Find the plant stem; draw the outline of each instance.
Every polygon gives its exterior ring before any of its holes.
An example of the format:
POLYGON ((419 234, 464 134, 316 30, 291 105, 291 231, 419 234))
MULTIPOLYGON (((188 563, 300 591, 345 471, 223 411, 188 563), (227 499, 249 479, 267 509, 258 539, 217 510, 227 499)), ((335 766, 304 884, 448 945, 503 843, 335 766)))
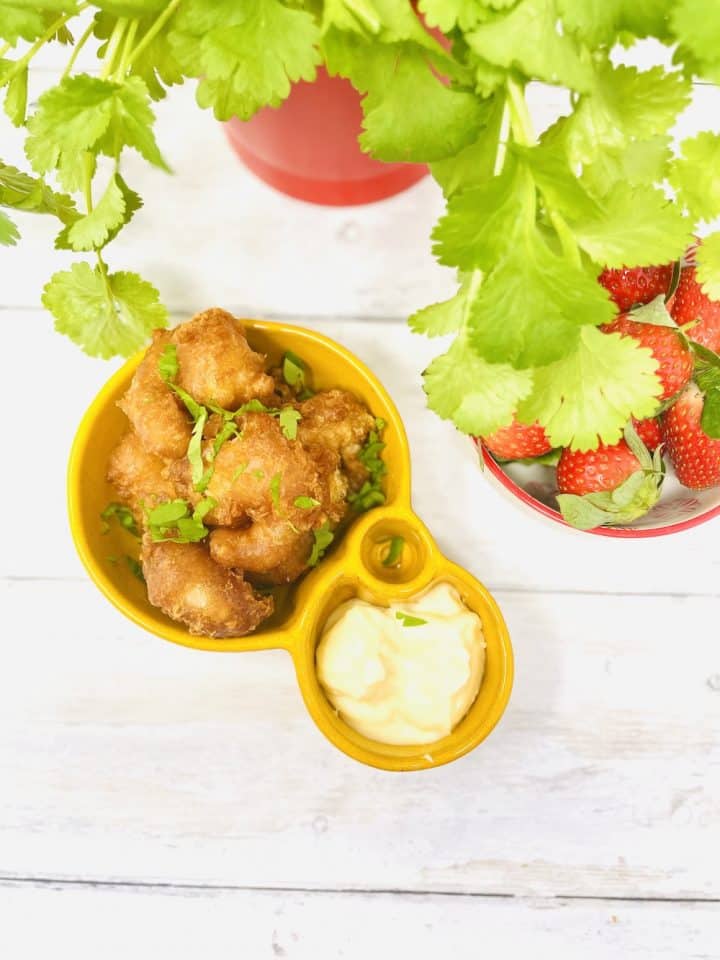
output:
POLYGON ((158 17, 128 59, 127 66, 129 68, 153 40, 162 29, 178 8, 182 0, 172 0, 165 9, 158 17))
POLYGON ((66 14, 55 20, 45 32, 16 63, 14 68, 5 78, 5 82, 9 82, 13 77, 22 72, 30 61, 45 44, 71 19, 90 5, 89 2, 83 2, 76 8, 75 12, 66 14))
POLYGON ((550 220, 558 236, 562 250, 566 258, 576 266, 581 268, 582 262, 578 246, 572 231, 562 216, 554 210, 548 208, 550 220))
POLYGON ((61 81, 65 79, 71 72, 74 66, 80 52, 94 31, 95 24, 93 19, 75 45, 71 56, 61 76, 61 81))
POLYGON ((87 214, 91 213, 93 209, 92 188, 93 162, 93 155, 88 151, 83 152, 83 191, 87 214))
POLYGON ((0 46, 0 58, 3 57, 11 49, 12 45, 10 42, 6 42, 6 43, 0 46))
POLYGON ((507 142, 510 126, 510 112, 508 103, 506 98, 504 105, 498 135, 498 144, 493 173, 494 176, 499 175, 503 168, 507 149, 507 142))
POLYGON ((111 76, 114 68, 116 58, 128 23, 128 19, 123 17, 118 19, 110 37, 104 59, 103 68, 99 77, 104 80, 111 76))
POLYGON ((121 82, 127 74, 129 59, 140 21, 136 18, 131 21, 125 37, 122 53, 118 67, 114 75, 115 82, 121 82))

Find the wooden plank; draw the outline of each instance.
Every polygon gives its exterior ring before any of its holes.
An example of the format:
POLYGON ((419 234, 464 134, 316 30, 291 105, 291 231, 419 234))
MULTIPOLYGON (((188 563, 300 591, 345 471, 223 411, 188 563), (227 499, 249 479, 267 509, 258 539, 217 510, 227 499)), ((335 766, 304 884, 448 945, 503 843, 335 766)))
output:
MULTIPOLYGON (((716 547, 717 521, 663 541, 616 541, 569 531, 523 507, 481 474, 471 442, 427 409, 419 374, 439 348, 437 344, 415 336, 401 323, 379 325, 369 321, 315 320, 309 317, 302 320, 352 349, 379 375, 400 408, 412 446, 414 504, 445 552, 493 587, 634 592, 666 592, 719 595, 720 555, 716 547)), ((12 331, 13 350, 4 363, 3 386, 7 400, 22 397, 22 415, 7 418, 4 443, 14 467, 0 472, 0 495, 3 503, 16 503, 20 491, 23 508, 6 511, 4 541, 0 550, 0 576, 44 577, 83 576, 67 531, 64 488, 66 460, 76 426, 94 394, 116 366, 91 360, 53 331, 50 319, 40 311, 0 311, 3 323, 12 331), (42 543, 27 534, 29 511, 42 522, 42 543)))
POLYGON ((57 954, 58 944, 72 944, 72 956, 78 960, 124 960, 129 956, 182 959, 198 957, 309 960, 325 957, 364 960, 371 955, 435 960, 438 956, 469 960, 486 955, 506 958, 545 956, 560 960, 644 960, 709 960, 716 957, 720 917, 717 904, 492 899, 457 896, 418 896, 262 891, 201 891, 73 886, 0 886, 0 902, 4 906, 0 938, 2 953, 22 960, 57 954))
POLYGON ((326 743, 303 710, 290 661, 283 653, 213 656, 171 646, 126 624, 88 584, 15 582, 0 585, 3 621, 12 627, 0 681, 0 765, 5 781, 0 797, 0 870, 4 875, 272 886, 627 897, 718 897, 717 856, 720 845, 720 692, 716 600, 499 593, 515 644, 518 680, 508 712, 495 734, 468 758, 436 771, 392 776, 352 762, 326 743))

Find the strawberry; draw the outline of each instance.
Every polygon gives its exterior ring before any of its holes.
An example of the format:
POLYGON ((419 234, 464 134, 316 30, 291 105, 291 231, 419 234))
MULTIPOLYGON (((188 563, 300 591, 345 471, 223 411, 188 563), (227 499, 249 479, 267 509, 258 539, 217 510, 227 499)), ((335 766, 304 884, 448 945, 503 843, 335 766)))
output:
POLYGON ((690 380, 693 370, 693 355, 676 330, 670 327, 638 322, 632 319, 631 315, 623 314, 601 329, 607 333, 618 333, 624 336, 631 336, 642 346, 650 350, 659 365, 657 373, 662 385, 662 393, 658 400, 662 401, 677 394, 690 380))
POLYGON ((635 304, 647 304, 659 295, 668 293, 672 278, 674 264, 667 265, 616 269, 604 269, 597 281, 610 292, 611 298, 622 312, 629 311, 635 304))
POLYGON ((720 301, 713 300, 704 293, 696 277, 696 270, 693 265, 683 268, 670 312, 678 325, 683 328, 687 324, 694 324, 686 332, 690 339, 705 346, 715 352, 720 352, 720 301))
POLYGON ((662 435, 660 423, 657 418, 650 418, 640 421, 633 419, 633 425, 638 435, 644 444, 651 452, 655 451, 662 441, 662 435))
POLYGON ((704 395, 695 383, 688 386, 673 406, 662 415, 662 431, 667 453, 680 483, 689 488, 699 490, 720 484, 720 439, 712 439, 702 430, 701 421, 704 404, 704 395))
POLYGON ((514 419, 511 424, 481 438, 485 446, 497 459, 504 460, 527 459, 543 455, 549 452, 552 448, 544 429, 539 423, 528 425, 520 423, 514 419))
POLYGON ((581 529, 591 529, 602 525, 628 523, 647 513, 658 502, 663 474, 661 456, 657 451, 652 458, 633 427, 629 425, 625 432, 625 438, 613 445, 600 444, 596 450, 585 451, 563 450, 557 468, 558 504, 565 521, 581 529))

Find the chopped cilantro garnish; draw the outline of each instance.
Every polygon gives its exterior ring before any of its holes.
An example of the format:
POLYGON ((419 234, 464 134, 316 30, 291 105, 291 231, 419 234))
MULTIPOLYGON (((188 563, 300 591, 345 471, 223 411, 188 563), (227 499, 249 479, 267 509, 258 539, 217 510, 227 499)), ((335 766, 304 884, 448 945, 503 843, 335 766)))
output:
POLYGON ((198 542, 204 539, 210 532, 203 522, 204 518, 216 505, 216 501, 212 498, 205 498, 199 502, 191 513, 190 504, 184 500, 176 500, 161 504, 147 512, 148 524, 153 541, 158 542, 172 541, 178 543, 198 542))
POLYGON ((305 366, 302 360, 295 354, 291 351, 287 351, 284 356, 282 366, 283 377, 286 383, 292 387, 301 388, 305 386, 305 366))
POLYGON ((404 627, 410 627, 421 626, 427 624, 427 621, 421 618, 413 616, 407 613, 398 610, 395 615, 397 619, 401 621, 404 627))
POLYGON ((142 582, 144 583, 145 579, 140 562, 135 558, 128 555, 125 555, 124 559, 128 568, 133 575, 142 582))
POLYGON ((264 471, 260 469, 257 469, 251 472, 251 476, 258 480, 264 479, 265 475, 264 471))
POLYGON ((187 457, 191 467, 191 476, 193 485, 196 489, 203 479, 204 471, 204 466, 202 454, 202 447, 203 431, 207 421, 208 414, 206 409, 202 407, 202 411, 196 420, 188 447, 187 453, 187 457))
POLYGON ((370 475, 358 491, 349 495, 348 501, 357 512, 364 512, 376 506, 384 504, 386 499, 382 487, 382 479, 387 471, 387 467, 381 457, 382 452, 386 445, 380 438, 380 433, 386 426, 385 421, 379 418, 376 421, 376 429, 370 432, 365 445, 358 454, 358 458, 370 475))
POLYGON ((278 510, 280 506, 280 489, 282 477, 282 473, 275 473, 270 481, 270 491, 273 504, 276 510, 278 510))
POLYGON ((165 346, 158 362, 158 371, 162 379, 167 383, 175 380, 179 371, 179 367, 177 357, 177 350, 176 345, 168 342, 165 346))
POLYGON ((320 501, 312 497, 303 495, 295 498, 294 502, 294 506, 300 509, 308 510, 318 506, 320 506, 320 501))
POLYGON ((327 520, 322 526, 313 531, 314 537, 314 541, 308 563, 310 567, 316 566, 334 539, 334 535, 330 529, 329 523, 327 520))
POLYGON ((386 567, 391 567, 397 565, 401 558, 404 548, 405 541, 402 536, 393 536, 386 541, 389 545, 386 553, 382 560, 382 565, 386 567))
POLYGON ((297 436, 297 426, 298 422, 301 418, 301 414, 292 407, 284 407, 279 414, 279 421, 282 432, 285 437, 290 440, 295 440, 297 436))
POLYGON ((113 518, 117 520, 120 525, 135 537, 140 537, 140 532, 132 512, 128 507, 118 503, 112 502, 104 509, 100 515, 102 522, 102 534, 109 532, 110 526, 109 521, 113 518))
POLYGON ((249 464, 246 462, 240 465, 234 472, 231 478, 231 485, 235 483, 239 476, 243 474, 248 468, 249 464))

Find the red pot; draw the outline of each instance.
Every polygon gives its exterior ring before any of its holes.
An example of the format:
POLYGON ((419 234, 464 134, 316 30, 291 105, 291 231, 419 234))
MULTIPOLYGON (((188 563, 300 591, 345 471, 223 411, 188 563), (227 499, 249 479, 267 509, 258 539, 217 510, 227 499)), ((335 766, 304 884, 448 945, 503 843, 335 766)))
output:
POLYGON ((248 122, 234 118, 224 125, 228 139, 246 166, 266 183, 286 194, 310 202, 327 205, 352 205, 373 202, 401 192, 424 177, 428 171, 424 165, 378 162, 361 151, 357 139, 361 131, 362 112, 359 95, 347 80, 331 76, 321 67, 314 83, 300 82, 294 85, 288 98, 279 108, 263 108, 248 122))

